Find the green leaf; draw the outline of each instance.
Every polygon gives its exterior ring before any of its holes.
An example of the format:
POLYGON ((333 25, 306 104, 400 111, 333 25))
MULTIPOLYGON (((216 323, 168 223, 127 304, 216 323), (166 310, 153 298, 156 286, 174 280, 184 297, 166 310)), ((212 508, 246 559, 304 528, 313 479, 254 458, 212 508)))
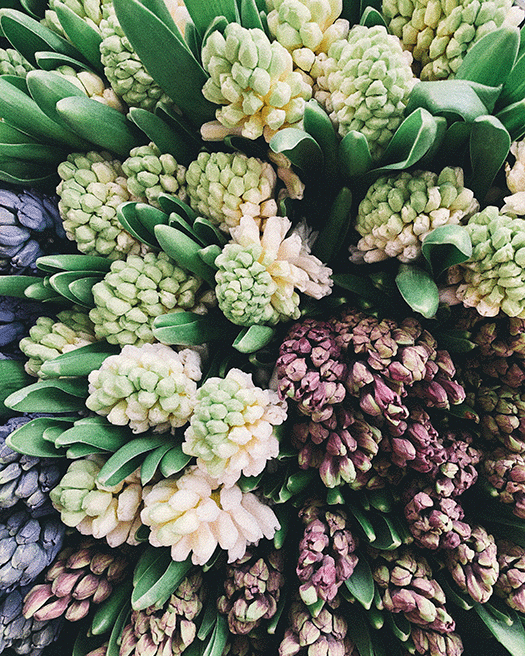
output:
POLYGON ((242 329, 231 345, 241 353, 252 353, 266 346, 272 339, 275 333, 275 329, 269 326, 257 325, 253 325, 242 329))
POLYGON ((14 393, 29 384, 32 379, 25 371, 23 362, 5 359, 0 361, 0 417, 8 417, 14 414, 5 404, 5 400, 14 393))
POLYGON ((23 13, 12 9, 1 9, 0 14, 0 26, 4 34, 14 48, 34 66, 36 66, 35 53, 41 51, 47 51, 51 50, 77 59, 81 58, 80 53, 71 43, 37 21, 23 13))
POLYGON ((100 46, 102 39, 101 34, 85 20, 80 17, 65 4, 56 3, 55 11, 62 27, 64 31, 72 43, 78 44, 84 57, 99 75, 104 75, 104 68, 101 62, 100 53, 100 46))
POLYGON ((348 187, 342 187, 334 201, 331 208, 327 223, 323 227, 313 247, 313 254, 323 262, 328 263, 337 256, 345 241, 346 236, 351 223, 352 193, 348 187))
POLYGON ((415 85, 410 95, 405 111, 407 116, 417 109, 422 108, 427 110, 433 115, 443 116, 450 121, 461 119, 468 122, 472 121, 478 116, 488 114, 487 109, 468 82, 461 80, 442 80, 444 81, 420 82, 415 85))
POLYGON ((435 229, 424 238, 422 245, 422 253, 429 264, 434 276, 437 277, 450 267, 456 265, 469 259, 472 254, 472 245, 469 234, 464 226, 456 225, 444 225, 435 229))
POLYGON ((191 567, 191 561, 176 562, 172 560, 169 549, 161 549, 157 548, 154 557, 148 559, 148 566, 134 580, 134 587, 131 598, 132 608, 136 610, 142 610, 156 604, 160 607, 175 591, 191 567))
POLYGON ((369 28, 376 26, 381 26, 386 28, 387 26, 384 19, 382 15, 378 10, 371 7, 366 7, 361 17, 360 24, 365 26, 369 28))
POLYGON ((92 371, 99 368, 104 361, 108 356, 120 353, 120 348, 105 341, 101 341, 85 345, 69 352, 64 353, 51 360, 45 361, 41 367, 41 373, 47 377, 57 377, 86 376, 92 371))
POLYGON ((498 106, 504 106, 518 102, 525 98, 525 54, 522 54, 516 62, 505 82, 498 100, 498 106))
POLYGON ((92 290, 94 285, 102 279, 97 276, 87 276, 75 280, 69 284, 69 289, 71 294, 75 300, 74 302, 88 309, 94 308, 95 304, 94 298, 92 290))
POLYGON ((489 603, 482 604, 476 603, 474 607, 476 612, 492 634, 505 648, 513 656, 522 656, 525 652, 525 630, 516 612, 507 607, 506 614, 512 623, 509 624, 496 616, 494 606, 489 603))
POLYGON ((97 272, 68 272, 63 272, 57 273, 49 277, 49 284, 55 291, 73 303, 77 303, 78 299, 76 295, 71 292, 70 285, 77 281, 81 281, 84 285, 87 278, 91 279, 93 285, 104 277, 102 273, 98 274, 97 272))
POLYGON ((386 294, 375 286, 368 277, 363 277, 352 274, 332 274, 333 282, 344 289, 352 292, 372 303, 378 307, 394 309, 395 305, 392 299, 386 294))
POLYGON ((212 319, 209 314, 204 316, 189 312, 176 312, 159 316, 154 320, 153 333, 157 340, 165 344, 190 345, 199 345, 209 341, 229 338, 232 333, 232 325, 225 321, 222 314, 212 319))
POLYGON ((87 381, 82 379, 52 379, 34 383, 15 392, 5 399, 6 406, 21 412, 45 412, 54 413, 77 412, 85 409, 84 399, 87 395, 87 381))
POLYGON ((324 163, 324 159, 322 151, 316 140, 305 131, 295 128, 286 128, 278 131, 270 141, 270 148, 276 153, 282 153, 289 158, 292 163, 303 171, 304 173, 313 177, 319 178, 319 171, 323 169, 324 163))
POLYGON ((474 43, 465 56, 455 75, 455 80, 470 80, 484 85, 496 87, 504 83, 512 69, 518 52, 520 37, 519 28, 512 26, 504 26, 490 32, 474 43))
POLYGON ((476 118, 473 123, 470 138, 470 156, 472 172, 468 187, 473 191, 476 198, 482 203, 486 197, 496 175, 503 165, 509 153, 511 142, 510 134, 498 118, 488 115, 476 118))
POLYGON ((198 217, 197 213, 188 205, 175 196, 161 193, 157 199, 162 210, 169 214, 174 213, 179 215, 191 226, 198 217))
POLYGON ((334 127, 330 119, 325 111, 316 100, 312 99, 307 102, 305 106, 303 122, 305 131, 311 135, 322 151, 325 164, 325 174, 331 182, 335 182, 339 176, 339 170, 337 158, 337 152, 339 140, 334 127))
POLYGON ((94 271, 106 273, 110 271, 112 261, 107 258, 99 256, 92 256, 76 254, 60 254, 56 255, 48 255, 38 258, 36 262, 37 268, 48 273, 54 273, 62 271, 94 271))
POLYGON ((48 428, 56 426, 58 422, 63 422, 66 429, 67 425, 66 422, 71 422, 71 419, 43 417, 38 417, 23 425, 14 431, 7 437, 6 442, 9 447, 18 452, 30 456, 48 458, 46 457, 59 458, 64 458, 64 450, 55 448, 54 444, 43 439, 43 432, 48 428))
POLYGON ((197 217, 193 223, 192 229, 201 242, 206 243, 211 245, 216 244, 222 248, 228 241, 226 235, 207 219, 202 217, 197 217))
MULTIPOLYGON (((155 249, 159 249, 159 244, 155 236, 144 226, 139 217, 140 208, 138 207, 146 204, 129 201, 121 204, 117 210, 117 218, 120 224, 134 237, 143 243, 155 249)), ((158 217, 162 216, 162 222, 167 224, 168 218, 166 214, 158 210, 159 214, 158 217)), ((147 207, 152 207, 148 205, 147 207)))
POLYGON ((181 445, 175 445, 163 456, 159 466, 160 468, 160 472, 164 478, 168 478, 170 476, 183 470, 190 461, 192 456, 185 454, 182 449, 181 445))
POLYGON ((163 153, 169 153, 176 159, 177 163, 187 167, 197 156, 197 150, 193 141, 188 138, 183 132, 174 132, 162 118, 155 114, 142 108, 132 107, 129 111, 128 116, 148 137, 159 149, 163 153))
POLYGON ((118 585, 114 587, 109 597, 97 606, 91 622, 90 633, 96 636, 103 635, 111 630, 118 617, 123 606, 130 606, 130 600, 132 589, 132 583, 131 579, 127 578, 118 585))
POLYGON ((356 566, 350 578, 345 581, 345 586, 356 600, 365 608, 368 610, 371 608, 374 597, 375 586, 370 567, 367 560, 363 557, 360 557, 356 566))
MULTIPOLYGON (((204 122, 215 118, 215 106, 204 98, 201 91, 207 79, 206 73, 188 49, 159 18, 142 6, 138 0, 114 0, 113 4, 119 21, 134 50, 154 80, 182 111, 191 123, 199 126, 204 122), (162 56, 159 57, 159 43, 162 43, 162 56), (156 39, 151 39, 151 34, 155 34, 156 39)), ((212 2, 203 3, 197 0, 201 11, 208 12, 213 4, 212 2)), ((192 16, 193 20, 200 32, 199 27, 192 16)))
POLYGON ((25 292, 27 288, 35 283, 35 276, 9 275, 0 276, 0 295, 17 297, 20 298, 26 298, 25 292))
POLYGON ((349 622, 348 620, 348 635, 356 646, 359 654, 359 656, 377 656, 374 650, 367 621, 365 619, 362 615, 357 613, 355 608, 351 607, 351 617, 349 622))
POLYGON ((391 517, 387 515, 376 513, 370 513, 375 534, 375 539, 371 543, 375 548, 383 550, 393 550, 399 547, 403 541, 399 532, 391 517))
POLYGON ((79 97, 86 98, 86 94, 64 76, 52 71, 34 70, 28 73, 26 79, 29 90, 33 99, 41 110, 52 120, 58 124, 62 123, 61 118, 56 109, 56 105, 59 100, 69 97, 79 97))
POLYGON ((521 138, 525 133, 525 97, 524 99, 509 105, 500 111, 496 113, 495 117, 500 120, 503 125, 510 135, 512 141, 515 141, 521 138))
POLYGON ((197 30, 204 35, 208 27, 216 16, 224 16, 228 22, 235 22, 240 23, 240 18, 238 8, 235 0, 208 0, 205 3, 200 0, 186 0, 185 5, 197 30))
POLYGON ((117 485, 123 480, 137 469, 142 463, 146 454, 167 442, 167 438, 159 436, 147 435, 147 436, 134 439, 124 445, 109 458, 103 466, 98 475, 98 479, 103 485, 112 486, 117 485))
POLYGON ((421 314, 426 318, 430 318, 434 316, 437 311, 439 303, 439 292, 436 284, 428 273, 417 267, 408 265, 401 265, 395 280, 400 293, 412 310, 421 314))
POLYGON ((363 175, 371 169, 373 165, 368 142, 364 134, 356 131, 350 131, 342 140, 339 145, 339 159, 343 175, 348 178, 357 177, 363 175))
MULTIPOLYGON (((437 337, 440 345, 445 349, 454 353, 467 353, 477 348, 477 344, 471 341, 462 334, 462 331, 457 331, 452 330, 448 331, 439 331, 439 337, 437 337)), ((459 406, 453 406, 453 408, 457 408, 459 406)))
POLYGON ((386 617, 393 633, 397 638, 403 642, 405 642, 410 639, 412 628, 411 624, 402 613, 387 613, 386 617))
POLYGON ((71 97, 60 100, 56 105, 56 110, 62 121, 74 132, 84 139, 124 158, 128 157, 131 149, 145 143, 146 137, 136 126, 117 110, 88 97, 71 97))
POLYGON ((120 650, 120 643, 123 630, 126 624, 131 611, 129 603, 124 603, 120 610, 112 629, 106 651, 106 656, 119 656, 120 650))
POLYGON ((381 160, 381 167, 374 169, 374 173, 409 168, 423 158, 434 144, 438 131, 438 122, 425 108, 418 108, 411 113, 401 124, 394 134, 381 160))
POLYGON ((150 452, 145 458, 140 468, 141 484, 144 486, 148 484, 155 475, 161 460, 166 453, 172 448, 172 444, 164 444, 150 452))
POLYGON ((130 442, 131 432, 127 427, 116 426, 108 422, 104 417, 91 417, 76 421, 72 427, 65 430, 60 435, 55 441, 56 447, 69 447, 75 444, 82 444, 98 448, 108 452, 114 453, 124 445, 130 442))
POLYGON ((179 230, 167 225, 158 225, 155 229, 155 235, 163 251, 165 252, 183 268, 193 273, 207 282, 213 288, 215 285, 215 270, 203 262, 199 255, 200 245, 179 230))
POLYGON ((203 652, 202 656, 222 656, 227 640, 229 634, 227 620, 223 615, 219 614, 213 631, 210 639, 203 652))
POLYGON ((240 0, 240 11, 241 19, 240 21, 243 27, 250 29, 259 29, 264 31, 264 27, 258 7, 255 0, 240 0))
POLYGON ((35 300, 39 300, 45 302, 65 302, 64 297, 60 296, 47 284, 47 280, 45 280, 34 283, 26 288, 26 297, 35 300))

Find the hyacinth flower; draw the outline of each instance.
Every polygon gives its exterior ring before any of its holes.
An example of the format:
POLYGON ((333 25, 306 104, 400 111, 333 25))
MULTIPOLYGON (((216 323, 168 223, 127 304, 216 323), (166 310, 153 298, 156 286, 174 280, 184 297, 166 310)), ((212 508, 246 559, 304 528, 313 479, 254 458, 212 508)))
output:
POLYGON ((61 476, 60 467, 53 458, 45 459, 21 454, 11 449, 6 443, 6 438, 14 431, 30 421, 31 417, 15 417, 9 419, 4 425, 0 426, 0 508, 11 508, 20 501, 24 503, 31 512, 40 511, 43 515, 50 510, 49 491, 55 487, 61 476))
POLYGON ((413 75, 410 66, 412 58, 408 52, 403 50, 397 37, 388 33, 383 26, 366 27, 362 25, 354 25, 346 38, 333 42, 326 53, 320 53, 311 73, 316 79, 317 89, 314 96, 324 107, 342 137, 354 130, 366 136, 373 160, 379 159, 402 120, 409 94, 417 80, 413 75))
POLYGON ((463 224, 480 207, 472 192, 463 186, 463 170, 447 167, 438 174, 426 171, 403 172, 393 176, 383 176, 374 182, 359 205, 356 229, 362 237, 356 245, 358 250, 351 259, 357 260, 359 255, 366 262, 372 263, 391 257, 395 257, 406 264, 420 258, 422 241, 438 226, 463 224))
MULTIPOLYGON (((270 41, 262 29, 247 29, 236 23, 229 23, 222 35, 219 31, 213 32, 207 40, 202 50, 203 67, 210 76, 202 90, 204 97, 211 102, 221 106, 216 112, 216 118, 224 129, 216 132, 220 135, 233 131, 249 139, 255 139, 262 136, 268 141, 280 129, 299 124, 302 119, 305 103, 311 97, 312 89, 301 73, 293 70, 293 61, 289 52, 277 41, 270 41)), ((214 127, 208 132, 205 125, 203 129, 206 136, 214 135, 214 127)))
POLYGON ((17 654, 30 654, 34 656, 40 656, 46 647, 57 639, 64 624, 62 618, 40 621, 33 618, 25 618, 23 614, 23 607, 24 589, 15 589, 0 601, 0 653, 9 648, 17 654))
POLYGON ((412 53, 422 80, 439 80, 453 77, 471 46, 487 33, 503 25, 519 25, 523 18, 523 10, 508 0, 495 0, 494 2, 474 4, 462 1, 449 6, 447 3, 437 2, 430 5, 422 0, 414 0, 408 6, 399 0, 383 0, 382 11, 390 31, 401 39, 405 48, 412 53))
POLYGON ((34 68, 18 51, 12 48, 0 48, 0 74, 5 75, 11 75, 25 78, 28 72, 34 68))
POLYGON ((501 539, 497 541, 497 558, 499 566, 499 574, 497 580, 494 585, 494 591, 496 595, 504 600, 507 605, 523 614, 525 607, 525 549, 508 540, 501 539))
POLYGON ((98 480, 98 475, 104 463, 104 458, 97 456, 89 456, 73 461, 57 486, 51 491, 50 496, 53 505, 60 513, 62 522, 67 526, 74 527, 83 535, 91 535, 98 539, 105 538, 111 547, 116 547, 124 543, 136 545, 135 534, 140 525, 140 513, 143 491, 139 476, 135 473, 126 477, 116 486, 103 486, 98 480))
POLYGON ((230 369, 224 378, 212 377, 207 379, 197 391, 193 413, 190 418, 190 424, 184 433, 183 452, 197 457, 197 466, 218 482, 228 486, 235 484, 241 475, 256 476, 264 470, 267 461, 279 455, 279 443, 275 428, 286 420, 286 409, 275 391, 261 389, 254 384, 251 376, 238 369, 230 369))
POLYGON ((351 576, 358 561, 355 551, 357 542, 350 529, 350 523, 346 512, 340 507, 324 507, 318 500, 311 500, 298 513, 304 525, 304 532, 299 545, 299 554, 296 571, 300 583, 299 593, 303 602, 309 606, 320 601, 333 602, 342 583, 351 576))
POLYGON ((274 216, 267 219, 261 233, 255 219, 247 215, 242 217, 238 226, 230 229, 232 239, 215 259, 215 266, 219 268, 215 275, 217 284, 215 290, 219 307, 228 319, 236 324, 246 326, 263 324, 272 325, 290 319, 297 319, 300 315, 300 292, 318 300, 331 293, 332 281, 331 270, 310 252, 311 246, 300 225, 287 236, 292 222, 285 217, 274 216))
POLYGON ((61 221, 56 198, 34 190, 19 190, 13 191, 2 187, 0 191, 0 274, 18 274, 36 270, 35 260, 42 255, 53 252, 57 249, 62 250, 64 246, 63 241, 66 235, 61 221))
POLYGON ((62 617, 73 622, 83 619, 88 613, 93 604, 100 604, 108 598, 113 590, 126 576, 129 563, 126 557, 102 543, 89 539, 81 541, 77 547, 68 547, 59 553, 52 565, 45 571, 45 582, 32 586, 24 600, 23 611, 24 617, 44 622, 62 617))
POLYGON ((201 573, 195 572, 185 578, 161 608, 154 606, 141 610, 133 610, 131 616, 129 624, 124 627, 120 649, 120 656, 141 656, 145 654, 152 656, 161 656, 165 654, 172 654, 176 656, 182 653, 195 641, 198 627, 197 623, 201 612, 206 591, 201 573))
POLYGON ((85 312, 79 309, 65 310, 57 314, 56 319, 44 316, 38 317, 34 326, 29 329, 29 335, 23 338, 19 344, 20 349, 28 358, 24 369, 31 375, 41 377, 41 364, 62 354, 92 343, 96 340, 93 323, 85 312))
POLYGON ((491 486, 490 493, 502 503, 511 505, 512 513, 521 518, 525 517, 525 459, 522 453, 511 452, 503 447, 499 447, 493 451, 486 454, 483 460, 481 470, 483 477, 491 486))
POLYGON ((271 164, 254 157, 248 157, 242 153, 210 152, 202 152, 189 164, 186 174, 187 193, 191 207, 218 225, 221 230, 228 232, 230 228, 238 225, 242 217, 246 215, 252 216, 258 222, 263 223, 266 218, 277 215, 276 188, 277 175, 271 164))
POLYGON ((141 433, 151 428, 156 432, 171 431, 186 424, 194 412, 197 392, 197 383, 201 377, 201 356, 193 349, 184 349, 178 352, 163 344, 145 344, 140 347, 128 345, 123 348, 120 354, 106 358, 101 367, 89 373, 89 396, 86 401, 86 407, 101 415, 106 416, 110 422, 117 425, 128 425, 136 433, 141 433))
POLYGON ((243 557, 227 565, 224 583, 224 594, 218 597, 217 606, 219 612, 227 616, 229 630, 232 634, 245 636, 252 633, 254 629, 264 624, 264 620, 270 620, 275 616, 285 584, 284 570, 285 566, 284 555, 281 550, 272 549, 258 550, 249 547, 243 557))
POLYGON ((0 348, 3 352, 12 351, 16 351, 19 342, 22 337, 27 334, 30 328, 37 320, 41 313, 41 309, 38 303, 32 302, 28 300, 5 296, 0 296, 0 348))
POLYGON ((244 556, 248 545, 258 543, 261 538, 271 539, 280 525, 272 509, 261 501, 252 493, 243 493, 238 486, 224 487, 195 466, 186 469, 180 477, 165 478, 152 486, 150 491, 144 495, 144 508, 141 513, 141 521, 152 529, 149 538, 151 545, 171 547, 172 560, 183 561, 191 554, 192 562, 197 565, 204 565, 212 555, 217 545, 228 552, 229 563, 244 556))

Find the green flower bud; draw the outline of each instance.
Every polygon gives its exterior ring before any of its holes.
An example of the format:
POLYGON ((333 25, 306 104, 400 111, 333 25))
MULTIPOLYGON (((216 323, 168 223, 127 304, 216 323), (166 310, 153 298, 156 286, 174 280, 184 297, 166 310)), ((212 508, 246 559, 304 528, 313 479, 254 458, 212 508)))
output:
POLYGON ((102 486, 98 481, 97 477, 105 461, 100 456, 91 456, 73 461, 60 483, 49 494, 55 508, 60 512, 62 521, 66 526, 75 527, 84 535, 91 535, 98 539, 105 538, 111 547, 116 547, 126 542, 133 545, 137 544, 134 536, 141 523, 139 514, 142 501, 142 489, 139 476, 135 473, 127 477, 118 486, 108 487, 102 486))
POLYGON ((20 349, 29 359, 25 365, 26 371, 32 376, 44 377, 40 372, 40 368, 45 361, 53 359, 58 356, 96 341, 93 323, 85 313, 78 310, 64 310, 57 315, 57 320, 47 317, 39 317, 36 323, 29 331, 29 335, 21 340, 19 345, 20 349))
POLYGON ((188 310, 204 313, 205 309, 204 301, 196 296, 202 281, 180 268, 163 252, 158 253, 148 252, 144 256, 130 255, 123 261, 119 260, 112 263, 110 271, 101 282, 94 285, 93 292, 96 307, 90 311, 90 317, 95 325, 95 335, 113 344, 127 344, 139 346, 155 341, 152 331, 153 320, 160 315, 175 311, 188 310))
POLYGON ((129 106, 153 110, 159 101, 172 105, 170 100, 163 92, 146 70, 131 45, 120 25, 112 8, 100 23, 100 29, 103 40, 100 45, 101 61, 104 66, 104 72, 116 94, 124 100, 129 106))
POLYGON ((86 401, 86 405, 90 410, 107 417, 110 422, 117 425, 128 425, 136 433, 141 433, 151 428, 158 433, 169 431, 186 424, 194 411, 197 388, 196 382, 201 378, 200 357, 196 351, 187 348, 178 352, 162 344, 145 344, 140 347, 126 345, 120 354, 107 358, 99 369, 92 371, 89 376, 89 396, 86 401))
POLYGON ((107 87, 104 82, 98 75, 86 70, 82 70, 78 72, 70 66, 64 65, 57 68, 55 72, 59 73, 65 77, 70 82, 74 84, 89 97, 94 99, 119 111, 124 113, 124 107, 120 99, 111 88, 107 87))
POLYGON ((396 256, 401 262, 408 263, 418 258, 421 253, 421 243, 430 232, 439 226, 460 224, 479 207, 471 191, 463 186, 463 170, 446 167, 439 175, 426 171, 404 172, 397 175, 380 177, 368 190, 364 200, 360 203, 355 227, 362 237, 356 246, 364 255, 365 262, 373 262, 396 256))
POLYGON ((111 259, 123 259, 129 252, 138 253, 143 252, 144 248, 142 244, 123 229, 117 218, 117 209, 119 205, 133 198, 128 189, 120 161, 113 159, 112 155, 104 151, 100 153, 92 151, 85 154, 73 153, 69 155, 67 160, 59 165, 58 172, 62 180, 57 189, 57 193, 60 197, 59 208, 68 238, 77 242, 79 250, 87 254, 107 256, 111 259))
POLYGON ((112 0, 49 0, 48 4, 50 8, 45 10, 45 18, 42 22, 49 28, 61 35, 65 36, 62 26, 58 18, 55 10, 57 6, 65 6, 82 18, 92 27, 97 29, 104 15, 112 5, 112 0))
POLYGON ((383 26, 368 27, 357 25, 350 30, 347 38, 334 42, 328 51, 328 55, 320 54, 316 64, 319 70, 315 72, 319 89, 315 96, 325 107, 332 121, 338 126, 339 134, 343 137, 353 130, 363 133, 367 138, 373 159, 379 159, 394 133, 404 118, 404 111, 410 92, 416 81, 410 67, 411 55, 402 49, 399 38, 389 35, 383 26))
POLYGON ((268 13, 268 27, 273 37, 291 53, 295 64, 300 68, 308 72, 314 63, 316 55, 322 52, 327 52, 331 44, 336 40, 346 38, 349 28, 349 24, 347 20, 339 18, 342 10, 342 0, 267 0, 268 13))
POLYGON ((213 153, 201 152, 189 166, 186 175, 187 190, 191 206, 198 212, 208 217, 222 229, 227 232, 229 228, 238 225, 242 216, 246 215, 260 219, 275 215, 277 211, 277 204, 275 200, 276 173, 270 164, 259 159, 239 153, 227 153, 219 152, 213 153))
POLYGON ((523 19, 523 10, 510 0, 498 0, 480 1, 461 0, 450 2, 438 0, 383 0, 382 13, 387 23, 388 30, 400 38, 405 49, 411 52, 420 72, 420 79, 425 80, 434 80, 452 78, 458 69, 471 46, 483 36, 503 25, 519 25, 523 19))
POLYGON ((123 162, 122 169, 127 178, 127 185, 132 194, 145 202, 158 207, 157 198, 160 193, 165 193, 176 196, 183 201, 187 201, 187 195, 185 183, 186 168, 178 163, 171 154, 162 154, 154 143, 148 145, 137 147, 131 150, 129 158, 123 162))
POLYGON ((4 49, 0 47, 0 75, 11 75, 25 78, 28 72, 34 68, 17 50, 10 48, 4 49))
POLYGON ((311 86, 298 71, 293 71, 293 62, 290 53, 277 41, 271 42, 261 29, 247 29, 236 23, 229 23, 224 32, 215 31, 208 38, 202 52, 203 65, 210 76, 203 88, 203 94, 210 102, 224 106, 216 111, 217 120, 228 129, 238 131, 247 138, 255 139, 263 135, 267 141, 280 129, 299 124, 302 119, 305 101, 311 97, 311 86))
POLYGON ((461 264, 459 269, 463 279, 456 290, 456 296, 468 307, 474 307, 483 316, 495 316, 501 311, 512 317, 525 318, 525 220, 516 218, 501 212, 494 206, 488 206, 483 211, 472 216, 466 226, 472 242, 473 250, 471 258, 466 262, 461 264))

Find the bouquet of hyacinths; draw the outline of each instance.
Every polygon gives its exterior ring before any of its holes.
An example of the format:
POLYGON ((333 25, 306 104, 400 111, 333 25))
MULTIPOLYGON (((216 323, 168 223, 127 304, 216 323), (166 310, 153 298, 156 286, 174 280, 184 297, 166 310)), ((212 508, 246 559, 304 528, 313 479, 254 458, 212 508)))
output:
POLYGON ((0 0, 0 498, 0 653, 77 656, 435 656, 525 654, 525 64, 524 9, 512 0, 382 0, 0 0))

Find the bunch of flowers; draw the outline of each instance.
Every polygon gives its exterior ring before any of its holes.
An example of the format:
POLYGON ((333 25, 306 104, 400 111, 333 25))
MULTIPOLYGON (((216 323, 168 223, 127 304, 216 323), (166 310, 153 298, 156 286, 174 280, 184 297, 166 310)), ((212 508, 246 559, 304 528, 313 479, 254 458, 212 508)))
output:
POLYGON ((64 656, 381 656, 525 653, 525 111, 523 7, 508 0, 458 2, 319 0, 54 0, 0 3, 0 282, 0 650, 52 656, 52 641, 64 656))

